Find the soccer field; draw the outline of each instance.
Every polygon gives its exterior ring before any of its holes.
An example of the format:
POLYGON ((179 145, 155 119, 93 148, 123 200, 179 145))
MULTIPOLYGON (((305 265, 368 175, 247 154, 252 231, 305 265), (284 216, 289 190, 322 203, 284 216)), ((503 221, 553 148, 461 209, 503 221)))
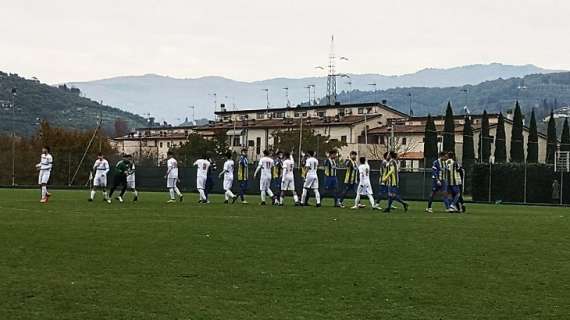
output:
POLYGON ((425 203, 413 203, 408 213, 398 210, 389 215, 368 209, 354 210, 333 208, 263 207, 256 205, 258 197, 249 196, 250 205, 223 205, 221 196, 215 196, 211 205, 197 205, 197 196, 188 194, 184 203, 166 204, 167 193, 142 193, 140 201, 108 204, 99 199, 92 203, 87 202, 87 192, 54 190, 49 205, 40 205, 37 190, 0 190, 0 319, 566 319, 570 318, 570 209, 515 206, 469 205, 467 214, 423 213, 425 203))

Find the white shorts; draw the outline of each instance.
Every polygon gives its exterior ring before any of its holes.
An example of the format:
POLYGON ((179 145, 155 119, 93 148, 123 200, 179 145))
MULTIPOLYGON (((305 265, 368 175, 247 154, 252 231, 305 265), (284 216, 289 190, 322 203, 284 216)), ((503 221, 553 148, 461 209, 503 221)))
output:
POLYGON ((314 190, 319 188, 319 185, 318 176, 307 176, 305 179, 304 186, 302 186, 306 189, 314 189, 314 190))
POLYGON ((134 179, 129 180, 127 177, 127 188, 131 189, 135 189, 136 188, 136 184, 134 179))
POLYGON ((295 191, 294 177, 283 177, 282 179, 281 186, 281 190, 284 191, 295 191))
POLYGON ((175 188, 178 180, 177 178, 167 178, 167 188, 175 188))
POLYGON ((40 170, 39 173, 38 180, 38 184, 47 184, 49 180, 50 176, 51 170, 40 170))
POLYGON ((373 191, 372 187, 369 183, 367 184, 359 184, 357 189, 357 193, 361 195, 373 195, 373 191))
POLYGON ((96 174, 93 182, 93 186, 96 187, 106 187, 107 185, 107 178, 106 174, 96 174))
POLYGON ((260 191, 266 191, 270 189, 271 181, 271 177, 263 177, 263 175, 260 179, 260 191))
POLYGON ((206 181, 206 177, 204 177, 198 176, 196 182, 196 188, 199 189, 205 190, 206 181))
POLYGON ((227 190, 231 190, 233 185, 233 177, 229 178, 224 177, 223 185, 223 189, 227 191, 227 190))

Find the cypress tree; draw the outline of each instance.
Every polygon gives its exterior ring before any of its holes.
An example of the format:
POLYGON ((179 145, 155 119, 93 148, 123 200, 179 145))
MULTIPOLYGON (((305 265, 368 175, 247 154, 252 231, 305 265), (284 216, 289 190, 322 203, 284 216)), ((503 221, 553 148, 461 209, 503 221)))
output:
POLYGON ((538 133, 534 108, 531 113, 531 117, 529 127, 529 133, 527 145, 527 163, 538 163, 538 133))
POLYGON ((429 115, 428 115, 425 128, 424 139, 424 149, 425 167, 431 167, 432 164, 437 158, 438 149, 437 144, 437 132, 435 124, 433 118, 429 115))
POLYGON ((496 131, 495 144, 495 150, 494 157, 496 163, 502 163, 506 162, 507 155, 506 154, 506 135, 504 123, 504 118, 501 112, 499 115, 497 127, 496 131))
POLYGON ((486 109, 483 113, 481 123, 482 121, 481 127, 480 140, 478 145, 478 149, 479 153, 478 152, 480 162, 488 162, 491 154, 491 147, 490 128, 488 116, 486 109))
POLYGON ((443 151, 450 151, 455 152, 455 124, 453 116, 453 112, 450 101, 448 103, 445 116, 444 128, 443 133, 443 151))
POLYGON ((519 103, 517 100, 516 104, 513 117, 513 123, 511 137, 511 141, 510 158, 511 162, 524 162, 524 147, 523 124, 523 119, 519 103))
POLYGON ((546 157, 545 159, 546 163, 550 164, 554 164, 554 162, 557 146, 557 142, 556 123, 554 118, 553 111, 551 111, 550 116, 549 123, 548 121, 547 138, 547 144, 546 157))
POLYGON ((470 167, 474 163, 475 157, 474 150, 474 146, 473 131, 471 123, 471 118, 468 116, 466 116, 464 121, 463 136, 463 143, 462 160, 464 167, 470 167))
POLYGON ((567 117, 564 122, 563 128, 560 141, 561 141, 560 147, 560 151, 570 151, 570 130, 569 126, 568 119, 567 117))

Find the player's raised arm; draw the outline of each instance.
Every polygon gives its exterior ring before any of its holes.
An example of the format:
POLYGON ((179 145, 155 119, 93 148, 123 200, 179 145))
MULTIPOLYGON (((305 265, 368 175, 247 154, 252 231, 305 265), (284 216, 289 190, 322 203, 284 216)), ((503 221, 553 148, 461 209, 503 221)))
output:
POLYGON ((257 176, 262 167, 263 166, 262 161, 258 161, 258 165, 254 173, 254 177, 258 177, 257 176))

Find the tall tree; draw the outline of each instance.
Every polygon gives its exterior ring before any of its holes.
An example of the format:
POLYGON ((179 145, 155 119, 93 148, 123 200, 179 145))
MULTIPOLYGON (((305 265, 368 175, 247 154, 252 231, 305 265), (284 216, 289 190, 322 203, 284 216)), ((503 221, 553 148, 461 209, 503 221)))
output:
POLYGON ((506 162, 507 158, 506 149, 506 136, 504 120, 502 113, 499 114, 497 127, 496 131, 495 144, 495 150, 494 157, 496 163, 502 163, 506 162))
POLYGON ((485 110, 482 117, 481 124, 481 131, 479 139, 479 143, 478 147, 479 152, 478 154, 480 162, 488 162, 491 155, 491 147, 490 128, 488 115, 486 110, 485 110))
POLYGON ((524 147, 523 124, 523 119, 519 103, 517 100, 516 104, 513 117, 513 123, 511 137, 510 160, 512 162, 524 162, 524 147))
POLYGON ((431 165, 437 158, 438 149, 437 142, 437 132, 435 124, 433 118, 429 115, 428 115, 425 128, 424 139, 424 149, 425 167, 431 167, 431 165))
POLYGON ((527 146, 527 163, 538 163, 538 134, 537 125, 535 117, 535 113, 534 108, 531 113, 531 117, 529 127, 529 132, 527 146))
POLYGON ((560 151, 566 151, 566 152, 570 151, 570 130, 568 121, 567 117, 564 122, 563 128, 560 141, 561 141, 560 147, 560 151))
POLYGON ((547 135, 547 144, 546 157, 545 159, 547 164, 553 164, 555 158, 557 147, 557 136, 556 123, 554 117, 553 111, 551 111, 549 120, 548 124, 547 135))
POLYGON ((462 159, 464 167, 469 167, 474 163, 475 159, 474 146, 473 131, 471 123, 471 118, 468 116, 466 116, 464 121, 463 136, 463 144, 462 159))
POLYGON ((443 151, 455 151, 455 125, 451 103, 452 102, 448 102, 445 117, 444 127, 443 134, 443 151))

